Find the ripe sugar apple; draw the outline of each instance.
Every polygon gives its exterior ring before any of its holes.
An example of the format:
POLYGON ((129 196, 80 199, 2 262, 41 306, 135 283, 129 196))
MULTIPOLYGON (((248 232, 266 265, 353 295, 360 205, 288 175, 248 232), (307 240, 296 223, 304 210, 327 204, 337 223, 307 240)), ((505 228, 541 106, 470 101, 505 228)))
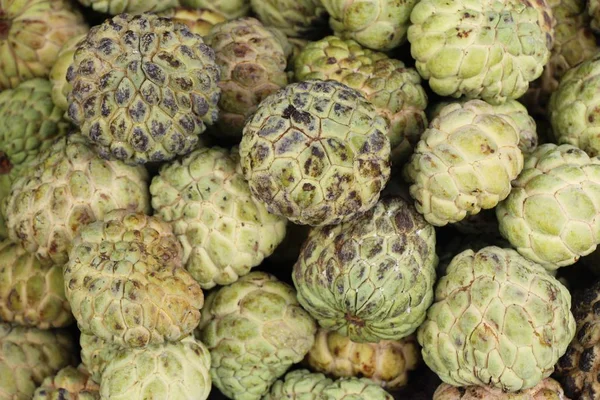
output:
POLYGON ((124 352, 123 348, 111 342, 108 342, 93 335, 89 335, 82 332, 80 335, 81 359, 84 366, 89 373, 93 381, 97 383, 101 383, 101 377, 108 362, 118 354, 124 352))
POLYGON ((571 145, 544 144, 526 158, 525 167, 517 179, 512 182, 513 189, 507 199, 498 205, 496 210, 500 232, 522 255, 550 270, 573 264, 581 257, 594 251, 600 242, 600 158, 591 158, 583 151, 571 145))
POLYGON ((329 36, 323 39, 307 44, 294 59, 295 80, 301 81, 310 79, 335 80, 361 92, 375 107, 378 113, 390 123, 389 137, 394 161, 407 158, 427 126, 427 119, 424 111, 427 106, 427 96, 422 86, 419 74, 412 68, 408 68, 400 61, 388 58, 385 54, 365 49, 353 40, 343 40, 334 36, 329 36))
POLYGON ((19 245, 6 240, 0 243, 0 320, 8 323, 45 329, 68 326, 74 321, 69 304, 65 296, 62 266, 54 265, 42 266, 35 256, 27 252, 19 245))
POLYGON ((327 13, 320 0, 250 0, 251 6, 258 19, 266 26, 277 28, 287 36, 311 39, 317 39, 321 37, 327 26, 327 13))
POLYGON ((161 13, 158 15, 165 17, 170 18, 175 22, 182 23, 186 25, 191 32, 204 37, 208 34, 213 26, 226 21, 226 18, 221 13, 205 8, 194 9, 192 8, 178 7, 176 8, 172 8, 161 13))
POLYGON ((80 227, 103 218, 106 213, 116 209, 127 209, 133 211, 150 212, 150 201, 148 191, 148 174, 144 168, 128 166, 118 161, 108 161, 99 159, 81 136, 74 134, 60 138, 43 152, 27 168, 27 172, 14 182, 10 196, 5 199, 6 219, 10 240, 23 244, 27 251, 34 254, 45 264, 52 262, 58 265, 64 265, 68 260, 68 250, 73 238, 80 227))
POLYGON ((181 259, 182 250, 169 225, 158 218, 118 210, 107 214, 103 220, 92 223, 82 228, 72 244, 72 249, 69 254, 69 262, 64 269, 65 290, 80 330, 125 347, 138 347, 178 340, 189 335, 198 324, 204 299, 201 288, 183 268, 181 259))
POLYGON ((265 99, 245 126, 240 151, 242 168, 253 195, 265 204, 271 213, 284 216, 294 223, 317 226, 335 224, 351 220, 373 207, 390 176, 390 146, 388 136, 389 127, 385 120, 376 114, 375 107, 358 92, 336 81, 316 81, 312 80, 291 84, 265 99))
POLYGON ((401 1, 391 0, 322 0, 323 5, 330 16, 330 25, 336 35, 344 39, 352 39, 364 46, 374 50, 387 51, 399 46, 405 41, 411 12, 418 0, 405 0, 401 1))
POLYGON ((569 400, 564 394, 563 390, 558 382, 548 377, 532 388, 514 393, 507 393, 499 389, 486 386, 470 386, 465 388, 452 386, 444 383, 439 386, 433 396, 433 400, 480 400, 484 399, 489 400, 569 400))
POLYGON ((203 288, 209 289, 217 285, 225 285, 233 283, 241 276, 245 275, 272 253, 285 236, 287 222, 285 218, 269 214, 263 204, 253 198, 242 173, 237 152, 215 147, 198 149, 181 160, 162 167, 158 176, 153 179, 150 189, 152 196, 152 204, 157 216, 172 224, 173 230, 183 247, 183 259, 187 269, 203 288))
POLYGON ((88 29, 81 14, 74 8, 69 0, 0 0, 0 91, 10 88, 14 88, 22 82, 37 77, 46 78, 57 59, 59 50, 68 39, 74 36, 85 33, 88 29))
POLYGON ((480 100, 473 100, 465 103, 452 103, 442 109, 423 134, 404 170, 405 178, 410 184, 410 194, 414 199, 417 210, 422 213, 428 222, 436 226, 443 226, 449 223, 455 223, 470 215, 475 215, 483 209, 491 209, 508 196, 511 189, 511 180, 515 179, 523 167, 523 156, 519 146, 521 126, 512 118, 488 103, 480 100))
POLYGON ((175 7, 179 5, 179 0, 78 0, 83 6, 90 7, 96 11, 107 14, 114 15, 125 13, 139 14, 145 12, 158 12, 175 7))
POLYGON ((32 398, 36 389, 47 377, 51 376, 68 365, 74 365, 75 344, 71 334, 62 330, 40 330, 36 328, 29 328, 12 326, 7 323, 0 322, 0 400, 28 400, 32 398))
POLYGON ((446 274, 437 283, 434 303, 428 311, 426 320, 419 328, 417 336, 425 362, 443 381, 454 386, 487 385, 508 392, 529 389, 551 374, 557 361, 564 353, 575 332, 575 321, 570 311, 571 297, 566 288, 539 265, 525 259, 514 250, 495 247, 487 247, 476 252, 467 250, 457 255, 449 265, 446 274))
POLYGON ((325 400, 322 394, 322 390, 327 386, 331 385, 334 382, 321 373, 313 373, 304 369, 292 371, 286 374, 283 379, 276 381, 271 387, 269 393, 264 396, 261 400, 280 400, 284 399, 295 400, 325 400))
POLYGON ((250 0, 180 0, 182 6, 194 9, 205 8, 219 13, 224 16, 227 21, 246 16, 250 11, 250 0))
POLYGON ((288 40, 281 34, 267 29, 256 19, 248 17, 234 20, 214 26, 205 38, 207 44, 215 51, 217 64, 221 70, 221 79, 219 83, 221 94, 219 105, 220 112, 217 127, 220 135, 231 136, 237 139, 241 136, 247 118, 256 111, 258 105, 263 99, 287 85, 286 56, 283 44, 288 40))
POLYGON ((66 367, 61 370, 54 376, 47 377, 39 388, 35 392, 32 400, 100 400, 99 385, 92 380, 87 370, 81 365, 77 368, 70 366, 66 367))
POLYGON ((394 400, 393 396, 384 390, 381 386, 369 379, 365 378, 342 378, 325 387, 322 392, 323 398, 327 400, 361 400, 365 399, 374 400, 394 400))
POLYGON ((68 97, 70 118, 80 127, 82 135, 92 143, 101 157, 122 160, 129 164, 165 161, 189 152, 195 148, 199 140, 198 136, 205 131, 206 127, 217 120, 220 91, 217 85, 220 73, 211 48, 204 44, 200 36, 191 33, 186 26, 152 14, 133 15, 121 14, 92 29, 74 54, 74 62, 67 74, 68 82, 74 87, 68 97))
POLYGON ((65 43, 58 54, 58 58, 50 72, 49 78, 52 85, 52 99, 55 105, 64 113, 68 108, 68 103, 67 98, 72 89, 72 85, 67 81, 67 74, 73 62, 74 54, 81 42, 86 38, 86 34, 82 34, 80 35, 74 36, 67 41, 65 43))
POLYGON ((399 341, 382 340, 378 343, 357 343, 335 332, 329 332, 321 328, 317 333, 314 344, 307 356, 306 360, 311 369, 336 377, 342 377, 363 376, 376 382, 386 389, 395 390, 407 384, 409 371, 415 370, 421 360, 419 347, 414 336, 410 336, 399 341))
POLYGON ((120 400, 145 399, 194 400, 207 400, 211 390, 211 380, 209 372, 211 363, 211 356, 205 345, 189 336, 179 342, 156 345, 141 349, 128 349, 117 354, 106 366, 103 373, 100 388, 101 399, 120 400))
POLYGON ((233 283, 209 294, 203 311, 198 333, 199 337, 208 347, 212 356, 211 376, 214 385, 227 397, 236 400, 257 400, 267 393, 271 384, 284 374, 292 364, 300 362, 313 345, 316 325, 313 319, 299 306, 294 289, 270 275, 262 272, 252 272, 233 283))
POLYGON ((412 57, 416 60, 416 67, 423 78, 428 80, 432 90, 442 96, 480 98, 492 103, 502 103, 509 99, 517 99, 527 91, 529 84, 541 75, 545 64, 549 60, 553 34, 551 11, 544 0, 488 0, 482 1, 460 0, 453 1, 439 0, 422 0, 417 3, 411 14, 411 25, 408 31, 412 57))
POLYGON ((297 290, 299 303, 326 329, 338 332, 356 342, 377 342, 383 339, 398 340, 413 333, 425 318, 425 314, 433 299, 433 285, 435 281, 435 268, 438 261, 435 251, 435 230, 406 202, 400 198, 387 197, 383 199, 361 217, 351 222, 314 229, 305 243, 293 272, 293 280, 297 290))

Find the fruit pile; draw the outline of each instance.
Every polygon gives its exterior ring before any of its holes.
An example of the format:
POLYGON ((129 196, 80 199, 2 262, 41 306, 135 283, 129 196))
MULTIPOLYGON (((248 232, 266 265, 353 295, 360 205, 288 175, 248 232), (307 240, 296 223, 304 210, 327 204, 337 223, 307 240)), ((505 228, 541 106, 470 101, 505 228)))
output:
POLYGON ((0 0, 0 400, 54 399, 167 400, 403 400, 600 400, 600 210, 600 40, 600 0, 46 0, 0 0))

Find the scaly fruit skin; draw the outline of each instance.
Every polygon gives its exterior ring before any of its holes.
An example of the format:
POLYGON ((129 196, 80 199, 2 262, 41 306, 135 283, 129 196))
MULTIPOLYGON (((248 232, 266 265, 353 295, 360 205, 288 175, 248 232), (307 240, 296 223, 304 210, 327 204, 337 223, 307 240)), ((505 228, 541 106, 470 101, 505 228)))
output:
POLYGON ((600 88, 600 53, 567 72, 561 80, 557 90, 551 96, 549 107, 549 113, 554 134, 559 144, 569 144, 580 148, 592 156, 600 155, 600 110, 596 106, 599 97, 597 93, 600 88))
POLYGON ((117 210, 107 214, 102 221, 92 223, 82 228, 72 244, 68 263, 64 269, 65 292, 81 331, 125 347, 138 347, 178 340, 189 335, 198 324, 204 300, 201 288, 182 266, 182 250, 169 224, 157 218, 121 210, 117 210))
POLYGON ((425 318, 426 311, 433 299, 433 287, 435 280, 435 268, 437 264, 435 230, 404 199, 391 197, 383 199, 361 217, 351 222, 314 229, 305 243, 293 272, 293 280, 297 290, 299 303, 326 329, 335 331, 357 342, 377 342, 383 339, 398 340, 413 333, 425 318))
POLYGON ((583 400, 596 400, 600 395, 600 359, 598 355, 600 351, 600 319, 597 311, 600 306, 600 283, 597 283, 587 289, 575 293, 573 299, 573 311, 577 326, 577 331, 565 354, 559 361, 556 367, 556 375, 565 390, 566 394, 574 399, 583 400))
POLYGON ((107 14, 114 15, 125 13, 139 14, 145 12, 158 12, 175 7, 179 5, 179 0, 78 0, 83 6, 90 7, 96 11, 107 14))
POLYGON ((116 355, 112 360, 108 362, 103 372, 100 391, 101 399, 112 400, 155 399, 184 400, 206 400, 211 392, 211 379, 210 374, 211 356, 205 345, 190 335, 178 342, 156 345, 141 349, 128 349, 116 355))
POLYGON ((464 388, 456 387, 443 383, 438 387, 433 396, 433 400, 480 400, 484 399, 489 400, 569 400, 564 394, 563 390, 558 382, 550 378, 546 378, 534 387, 526 390, 515 393, 505 393, 500 389, 483 386, 471 386, 464 388))
POLYGON ((82 333, 81 332, 80 337, 81 357, 82 363, 90 374, 94 382, 101 383, 101 376, 108 362, 118 354, 124 352, 123 348, 111 342, 108 342, 93 335, 82 333))
POLYGON ((414 0, 397 1, 393 0, 322 0, 323 5, 330 16, 330 25, 336 35, 344 39, 352 39, 364 46, 374 50, 387 51, 399 46, 406 40, 406 35, 410 20, 411 11, 418 1, 414 0))
POLYGON ((388 58, 385 54, 371 51, 362 47, 354 40, 343 40, 334 36, 329 36, 318 41, 309 43, 294 59, 295 80, 300 81, 311 79, 335 80, 361 92, 376 108, 377 112, 390 123, 389 137, 394 160, 407 158, 427 126, 425 111, 427 104, 427 96, 422 86, 419 74, 412 68, 408 68, 400 61, 388 58))
POLYGON ((220 13, 209 9, 203 8, 197 9, 181 7, 177 7, 165 11, 159 14, 160 16, 170 18, 176 22, 185 24, 192 33, 202 36, 208 35, 212 27, 215 25, 226 21, 226 18, 220 13))
POLYGON ((342 378, 335 381, 323 389, 322 394, 324 399, 331 400, 359 400, 363 399, 376 400, 394 400, 393 396, 384 390, 381 386, 369 379, 365 378, 353 378, 342 378))
POLYGON ((408 30, 408 39, 411 44, 411 53, 416 62, 416 67, 423 78, 428 80, 432 90, 442 96, 481 98, 489 102, 500 103, 521 97, 527 90, 530 82, 539 77, 550 56, 551 40, 551 27, 536 7, 532 6, 533 0, 488 0, 484 1, 458 0, 449 2, 445 0, 421 0, 414 8, 411 15, 412 24, 408 30))
POLYGON ((316 226, 336 224, 353 219, 370 209, 377 201, 380 193, 390 177, 390 145, 388 137, 389 126, 384 119, 376 114, 375 107, 357 91, 335 81, 316 81, 312 80, 291 84, 265 99, 245 126, 240 151, 242 168, 253 195, 265 204, 271 213, 284 216, 294 223, 316 226))
POLYGON ((34 255, 28 253, 19 245, 6 240, 0 243, 0 320, 18 325, 34 327, 45 329, 69 326, 74 321, 70 306, 65 296, 62 266, 57 265, 43 266, 34 255))
POLYGON ((65 42, 58 55, 57 61, 55 63, 50 72, 49 78, 52 85, 52 99, 54 103, 61 111, 65 112, 68 108, 68 102, 67 98, 72 89, 72 85, 68 81, 67 74, 71 65, 72 65, 74 56, 80 42, 81 42, 86 38, 86 34, 82 34, 73 37, 65 42))
POLYGON ((500 232, 522 255, 550 270, 573 264, 582 256, 592 253, 600 242, 600 158, 591 158, 583 151, 571 145, 544 144, 526 158, 525 167, 517 179, 512 182, 513 189, 505 201, 501 202, 496 209, 500 232))
POLYGON ((600 0, 586 0, 586 8, 588 13, 591 18, 591 28, 596 32, 600 32, 600 0))
POLYGON ((304 369, 292 371, 286 374, 283 379, 276 381, 271 387, 269 393, 264 396, 261 400, 281 400, 285 399, 294 400, 324 400, 322 393, 323 389, 334 382, 321 373, 313 373, 304 369))
POLYGON ((357 343, 335 332, 329 332, 321 328, 317 333, 314 344, 306 357, 306 361, 312 370, 325 373, 334 377, 345 377, 360 376, 368 378, 386 388, 392 390, 406 385, 409 371, 415 370, 421 360, 420 351, 415 336, 410 336, 399 341, 393 341, 383 340, 378 343, 357 343))
POLYGON ((205 38, 206 42, 215 52, 217 64, 221 71, 221 78, 218 85, 221 90, 221 97, 219 101, 219 118, 217 125, 220 135, 229 136, 240 138, 247 118, 255 112, 260 102, 288 84, 286 69, 286 55, 281 41, 286 41, 285 37, 277 36, 270 31, 254 18, 246 17, 215 25, 205 38))
POLYGON ((257 400, 267 393, 271 384, 284 374, 292 364, 300 362, 313 345, 316 328, 315 321, 300 306, 293 288, 270 275, 262 272, 252 272, 233 283, 209 294, 203 311, 198 333, 199 337, 209 348, 212 359, 211 374, 214 385, 229 398, 236 400, 257 400))
POLYGON ((133 15, 121 14, 91 29, 86 38, 75 53, 73 65, 69 68, 68 79, 73 88, 68 97, 69 104, 68 115, 81 130, 81 134, 88 139, 103 158, 122 160, 130 164, 165 161, 190 152, 199 142, 198 136, 204 132, 207 126, 217 121, 220 90, 217 85, 220 73, 215 63, 213 50, 204 43, 199 35, 192 34, 185 25, 151 14, 133 15))
POLYGON ((100 396, 99 392, 100 388, 98 384, 93 381, 90 376, 88 371, 81 365, 77 368, 70 366, 66 367, 61 370, 54 376, 47 377, 39 388, 36 390, 32 400, 99 400, 100 396))
POLYGON ((0 400, 30 400, 38 386, 48 377, 53 375, 66 366, 74 364, 74 355, 76 351, 76 346, 70 333, 60 330, 47 331, 34 328, 12 327, 6 323, 0 323, 0 400))
POLYGON ((295 38, 317 39, 322 36, 322 32, 326 30, 327 18, 327 13, 320 0, 250 0, 251 6, 258 19, 266 26, 277 28, 287 36, 295 38))
POLYGON ((118 161, 107 161, 99 158, 80 135, 72 134, 61 138, 39 155, 37 160, 28 165, 28 170, 13 183, 11 194, 5 200, 6 220, 10 239, 23 245, 27 251, 34 254, 45 264, 52 262, 58 265, 64 265, 68 260, 68 250, 75 235, 80 227, 103 218, 106 213, 118 209, 127 209, 133 211, 150 212, 150 202, 148 188, 148 172, 142 167, 128 166, 118 161))
POLYGON ((74 8, 69 0, 0 0, 0 91, 9 88, 14 88, 22 82, 36 77, 43 78, 47 77, 52 67, 57 59, 58 53, 64 42, 74 36, 85 33, 88 29, 82 15, 74 8))
POLYGON ((227 20, 231 20, 246 16, 250 11, 250 0, 181 0, 181 5, 192 9, 205 8, 222 14, 227 20))
POLYGON ((457 386, 486 385, 510 392, 532 388, 553 372, 555 364, 564 353, 575 332, 575 321, 570 311, 571 297, 567 289, 539 265, 525 259, 513 250, 487 246, 476 253, 471 250, 467 250, 457 255, 450 264, 445 275, 437 282, 435 302, 428 310, 427 318, 418 331, 418 341, 423 347, 422 353, 425 363, 446 383, 457 386))
POLYGON ((172 224, 173 230, 183 247, 183 260, 188 271, 200 284, 202 288, 209 289, 217 285, 229 285, 248 272, 272 253, 285 236, 287 222, 285 218, 269 214, 264 205, 252 197, 249 187, 242 174, 236 147, 233 151, 215 147, 198 149, 181 160, 162 167, 158 176, 153 179, 150 189, 153 207, 158 217, 172 224))

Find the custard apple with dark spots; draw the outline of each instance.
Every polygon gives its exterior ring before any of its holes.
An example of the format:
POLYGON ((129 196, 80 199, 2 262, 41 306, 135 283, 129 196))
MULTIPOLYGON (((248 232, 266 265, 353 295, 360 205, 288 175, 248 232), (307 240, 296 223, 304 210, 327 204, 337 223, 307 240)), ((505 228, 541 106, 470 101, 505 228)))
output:
POLYGON ((551 378, 546 378, 537 385, 529 389, 513 393, 507 393, 500 389, 487 386, 479 386, 457 387, 444 383, 439 386, 435 392, 432 400, 570 400, 565 395, 561 385, 555 380, 551 378))
POLYGON ((241 164, 253 195, 265 204, 271 213, 284 216, 294 223, 316 226, 335 224, 354 219, 374 206, 390 175, 390 143, 388 138, 389 126, 383 117, 379 116, 374 106, 355 90, 335 81, 321 81, 311 80, 292 84, 266 98, 246 124, 240 146, 241 164))
POLYGON ((92 28, 75 53, 73 64, 69 69, 67 77, 73 88, 68 97, 69 106, 68 115, 103 158, 122 160, 129 164, 166 161, 190 152, 198 145, 200 135, 217 120, 219 112, 217 106, 220 95, 218 84, 220 73, 213 50, 205 44, 200 36, 190 32, 186 26, 152 14, 131 15, 122 14, 92 28))
POLYGON ((91 379, 90 374, 82 364, 78 367, 68 366, 59 371, 56 375, 46 378, 41 385, 35 392, 32 400, 100 400, 99 385, 91 379))

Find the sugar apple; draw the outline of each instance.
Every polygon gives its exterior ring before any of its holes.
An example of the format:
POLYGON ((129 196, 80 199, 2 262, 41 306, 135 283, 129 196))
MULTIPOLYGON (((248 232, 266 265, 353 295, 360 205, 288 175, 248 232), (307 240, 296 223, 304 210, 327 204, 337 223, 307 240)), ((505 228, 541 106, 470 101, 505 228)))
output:
POLYGON ((381 386, 369 379, 365 378, 342 378, 325 387, 322 392, 323 398, 327 400, 361 400, 365 399, 374 400, 394 400, 393 396, 384 390, 381 386))
POLYGON ((100 400, 99 385, 92 380, 87 370, 81 365, 77 368, 70 366, 66 367, 61 370, 54 376, 47 377, 43 382, 41 386, 36 389, 32 400, 100 400))
POLYGON ((290 371, 281 379, 276 381, 271 387, 269 393, 264 396, 261 400, 280 400, 284 399, 295 400, 325 400, 322 394, 322 390, 327 386, 331 385, 334 382, 321 373, 313 373, 305 369, 290 371))
POLYGON ((477 251, 467 250, 454 257, 443 277, 437 283, 434 303, 428 311, 426 320, 419 328, 417 336, 425 362, 444 382, 455 386, 486 385, 508 392, 529 389, 551 374, 557 361, 564 353, 575 332, 575 321, 570 311, 571 297, 566 288, 540 266, 522 257, 514 250, 490 246, 477 251))
POLYGON ((391 59, 384 54, 366 49, 353 40, 343 40, 334 36, 328 36, 318 41, 309 43, 294 59, 294 69, 295 79, 299 81, 311 79, 330 79, 338 81, 361 92, 375 107, 378 113, 390 123, 389 137, 394 161, 399 160, 405 161, 427 126, 425 111, 427 104, 427 96, 422 86, 419 74, 412 68, 407 68, 402 61, 391 59))
POLYGON ((390 175, 390 145, 388 137, 388 125, 384 119, 376 114, 375 107, 358 92, 338 82, 310 80, 291 84, 262 101, 257 111, 249 120, 244 129, 240 150, 242 168, 253 195, 265 204, 271 213, 284 216, 295 223, 317 226, 335 224, 350 220, 365 212, 375 204, 390 175))
POLYGON ((586 0, 586 7, 588 14, 591 18, 591 27, 596 33, 600 32, 600 0, 586 0))
POLYGON ((30 400, 36 389, 47 377, 51 376, 68 365, 74 365, 75 359, 76 345, 71 334, 62 330, 41 330, 34 328, 17 327, 0 321, 0 400, 30 400))
POLYGON ((416 62, 416 67, 423 78, 428 80, 432 90, 442 96, 480 98, 492 103, 500 103, 521 97, 527 91, 529 84, 540 76, 550 56, 553 28, 551 12, 544 0, 488 0, 482 1, 458 0, 449 2, 445 0, 420 0, 414 8, 410 18, 412 23, 408 31, 408 39, 411 44, 411 53, 416 62))
POLYGON ((18 325, 35 327, 45 329, 68 326, 74 321, 69 304, 65 296, 62 266, 57 265, 43 266, 34 255, 28 253, 19 245, 6 240, 0 243, 0 320, 18 325))
POLYGON ((486 386, 455 387, 444 383, 439 386, 433 396, 433 400, 479 400, 483 399, 492 400, 569 400, 564 394, 563 390, 558 382, 548 377, 532 388, 515 393, 507 393, 499 389, 486 386))
POLYGON ((198 149, 181 160, 162 167, 159 174, 153 180, 150 188, 153 207, 157 216, 173 225, 173 230, 183 247, 183 259, 190 274, 206 289, 219 285, 231 284, 259 264, 272 253, 285 236, 286 228, 285 218, 269 214, 264 205, 253 198, 241 170, 237 149, 231 151, 215 147, 198 149))
POLYGON ((442 226, 460 221, 470 215, 475 215, 483 209, 491 209, 508 196, 511 189, 511 180, 515 179, 523 167, 523 156, 519 146, 521 127, 510 117, 486 102, 479 100, 474 100, 464 103, 452 103, 443 108, 424 133, 404 171, 406 180, 410 183, 410 194, 415 200, 417 210, 422 213, 427 221, 436 226, 442 226))
POLYGON ((83 6, 90 7, 95 11, 107 14, 114 15, 125 13, 139 14, 145 12, 157 12, 172 8, 179 5, 179 0, 78 0, 83 6))
POLYGON ((205 8, 194 9, 192 8, 178 7, 176 8, 172 8, 161 13, 159 13, 160 16, 170 18, 175 22, 182 23, 186 25, 191 32, 204 37, 208 34, 213 26, 226 21, 226 18, 221 13, 205 8))
POLYGON ((274 33, 266 28, 255 18, 246 17, 219 24, 213 27, 210 32, 205 38, 207 44, 215 51, 217 64, 221 70, 221 79, 219 83, 221 94, 219 105, 220 113, 217 125, 220 135, 227 136, 232 136, 237 139, 241 136, 247 118, 256 111, 259 103, 268 96, 288 84, 286 71, 286 55, 282 43, 287 40, 282 34, 274 33))
POLYGON ((398 341, 383 340, 378 343, 356 343, 336 332, 329 332, 321 328, 317 333, 315 343, 309 352, 306 359, 307 363, 313 370, 325 373, 330 376, 339 377, 363 376, 376 382, 385 388, 393 390, 407 384, 409 372, 415 370, 421 361, 420 352, 415 336, 410 336, 398 341))
POLYGON ((194 9, 203 8, 211 10, 223 15, 227 20, 231 20, 245 16, 250 12, 250 0, 180 0, 182 6, 194 9))
POLYGON ((466 250, 472 250, 476 252, 486 247, 493 246, 506 248, 510 248, 510 243, 503 239, 497 231, 497 234, 492 234, 474 233, 458 235, 454 235, 447 240, 442 240, 438 241, 436 250, 439 257, 439 261, 437 269, 437 275, 441 276, 445 275, 448 267, 454 257, 466 250))
POLYGON ((148 174, 144 168, 128 166, 118 161, 108 161, 100 159, 85 142, 84 138, 76 134, 62 137, 40 154, 37 160, 29 165, 26 173, 14 182, 10 196, 5 199, 6 219, 10 240, 23 244, 26 250, 35 254, 42 263, 52 262, 58 265, 64 265, 68 260, 67 253, 74 236, 80 227, 103 218, 106 213, 116 209, 127 209, 132 211, 149 212, 150 204, 148 189, 148 174))
POLYGON ((211 362, 211 356, 204 344, 196 340, 191 335, 178 342, 156 345, 141 349, 129 349, 119 353, 107 364, 102 375, 100 394, 102 399, 119 400, 146 399, 194 400, 207 400, 211 390, 211 378, 209 373, 211 362))
POLYGON ((130 164, 165 161, 190 152, 199 142, 198 136, 205 131, 206 127, 217 120, 220 90, 217 85, 220 73, 214 59, 214 52, 204 43, 199 35, 192 34, 185 25, 151 14, 133 15, 121 14, 92 29, 74 54, 74 62, 67 73, 68 81, 73 87, 68 97, 69 106, 68 115, 81 130, 81 134, 89 140, 101 157, 122 160, 130 164))
POLYGON ((118 354, 123 352, 125 349, 111 342, 101 339, 94 335, 89 335, 82 332, 80 336, 81 357, 82 363, 89 372, 91 377, 94 382, 99 383, 101 382, 101 377, 108 362, 118 354))
POLYGON ((391 0, 322 0, 323 5, 330 16, 330 25, 336 35, 344 39, 352 39, 364 46, 374 50, 386 51, 397 47, 405 41, 411 13, 418 0, 405 0, 401 1, 391 0))
POLYGON ((311 39, 319 39, 326 30, 327 22, 327 13, 320 0, 250 0, 251 7, 259 20, 266 26, 277 28, 287 36, 311 39))
POLYGON ((433 287, 435 280, 435 268, 438 261, 435 251, 436 240, 434 228, 426 222, 410 204, 398 197, 386 197, 358 219, 343 224, 323 227, 312 230, 294 267, 293 280, 297 290, 299 303, 326 329, 336 331, 356 342, 377 342, 383 339, 398 340, 413 333, 425 318, 425 314, 433 299, 433 287))
POLYGON ((69 261, 64 270, 65 292, 81 331, 125 347, 142 347, 147 345, 179 340, 189 335, 198 324, 204 299, 201 288, 182 266, 182 250, 169 224, 157 218, 121 210, 117 210, 107 214, 103 220, 92 223, 82 228, 74 240, 69 255, 69 261))
POLYGON ((58 58, 50 72, 49 78, 52 85, 52 99, 54 103, 61 111, 65 112, 68 108, 67 96, 72 91, 72 85, 68 82, 67 73, 73 62, 74 54, 81 42, 86 38, 87 34, 75 35, 67 41, 66 41, 58 54, 58 58))
POLYGON ((43 78, 47 77, 51 68, 57 59, 60 48, 69 38, 86 32, 88 28, 82 16, 69 0, 0 0, 0 91, 9 88, 14 88, 22 82, 36 77, 43 78))
POLYGON ((507 199, 499 204, 496 210, 500 232, 522 255, 550 270, 573 264, 581 257, 594 251, 600 242, 600 158, 591 158, 583 151, 571 145, 544 144, 526 158, 525 167, 517 179, 512 182, 513 189, 507 199))
POLYGON ((292 287, 263 272, 251 272, 234 283, 214 291, 208 295, 197 334, 209 349, 212 357, 211 375, 213 383, 224 395, 235 400, 257 400, 267 393, 271 384, 284 374, 292 364, 300 362, 313 345, 316 328, 315 322, 300 306, 296 298, 296 294, 292 287))

